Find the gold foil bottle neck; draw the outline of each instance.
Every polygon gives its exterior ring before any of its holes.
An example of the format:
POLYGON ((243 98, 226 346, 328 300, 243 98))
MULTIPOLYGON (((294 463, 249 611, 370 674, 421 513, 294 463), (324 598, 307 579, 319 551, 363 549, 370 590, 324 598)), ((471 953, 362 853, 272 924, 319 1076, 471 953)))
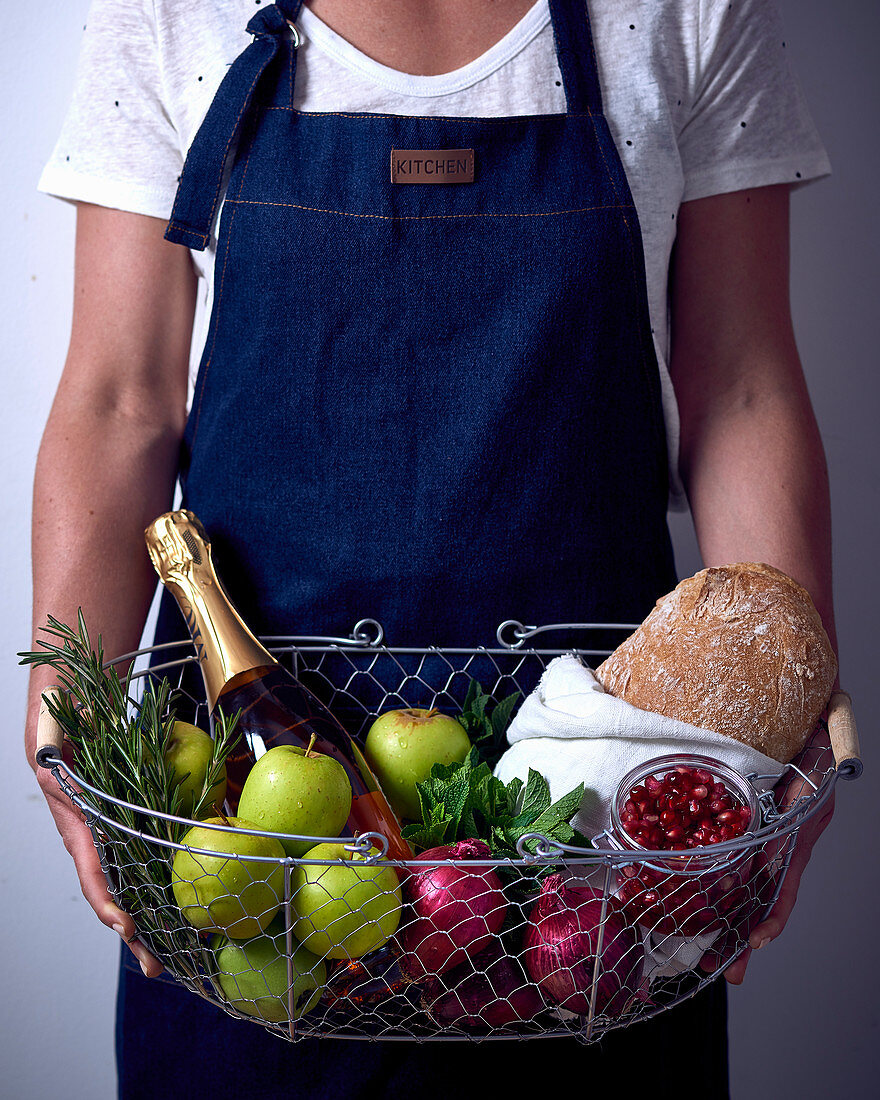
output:
POLYGON ((207 564, 213 573, 210 546, 205 530, 195 515, 187 510, 178 510, 164 514, 156 519, 145 531, 145 538, 149 554, 156 570, 163 582, 170 576, 191 577, 194 567, 207 564))
POLYGON ((145 539, 151 559, 162 582, 175 597, 190 632, 203 675, 209 706, 213 709, 220 694, 233 678, 252 669, 272 666, 277 662, 251 632, 232 605, 215 572, 209 539, 201 523, 192 512, 182 509, 163 514, 145 530, 145 539))

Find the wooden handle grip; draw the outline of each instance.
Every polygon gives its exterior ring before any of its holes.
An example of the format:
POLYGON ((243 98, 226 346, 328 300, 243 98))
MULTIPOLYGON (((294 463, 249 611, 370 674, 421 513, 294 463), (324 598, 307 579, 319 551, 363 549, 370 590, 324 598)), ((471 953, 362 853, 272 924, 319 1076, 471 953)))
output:
POLYGON ((53 766, 53 762, 61 757, 64 738, 64 731, 48 710, 47 698, 56 699, 60 694, 58 688, 49 688, 41 698, 37 727, 35 758, 37 765, 46 768, 53 766))
POLYGON ((843 691, 837 691, 832 694, 827 713, 827 723, 836 765, 842 776, 853 780, 862 774, 863 766, 861 761, 858 735, 850 695, 843 691))

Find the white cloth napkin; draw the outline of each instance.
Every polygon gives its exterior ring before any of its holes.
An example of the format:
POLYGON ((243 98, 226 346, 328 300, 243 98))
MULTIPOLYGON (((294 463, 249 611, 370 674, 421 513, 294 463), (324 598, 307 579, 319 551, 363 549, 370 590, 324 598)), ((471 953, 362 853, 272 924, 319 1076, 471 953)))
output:
POLYGON ((524 700, 509 726, 507 736, 511 746, 496 765, 495 773, 505 784, 517 776, 526 782, 530 767, 546 777, 554 801, 582 782, 586 788, 581 808, 572 825, 591 839, 610 826, 610 805, 621 778, 636 765, 669 753, 698 753, 721 761, 743 775, 771 776, 757 787, 770 788, 785 766, 735 739, 635 707, 604 692, 593 672, 575 654, 556 657, 546 668, 536 689, 524 700))

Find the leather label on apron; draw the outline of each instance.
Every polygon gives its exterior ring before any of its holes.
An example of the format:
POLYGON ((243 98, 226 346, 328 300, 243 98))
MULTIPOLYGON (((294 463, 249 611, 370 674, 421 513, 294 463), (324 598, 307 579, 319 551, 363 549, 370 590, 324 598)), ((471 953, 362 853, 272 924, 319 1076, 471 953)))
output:
POLYGON ((419 150, 391 149, 391 182, 399 184, 420 184, 471 183, 474 178, 474 149, 425 149, 419 150))

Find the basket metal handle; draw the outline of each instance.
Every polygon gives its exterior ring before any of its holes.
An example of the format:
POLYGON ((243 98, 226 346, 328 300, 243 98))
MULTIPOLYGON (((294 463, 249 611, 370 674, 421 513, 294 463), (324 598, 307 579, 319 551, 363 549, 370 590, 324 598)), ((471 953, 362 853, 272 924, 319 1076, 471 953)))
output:
POLYGON ((64 730, 50 712, 48 706, 48 702, 55 702, 61 694, 58 688, 49 688, 41 697, 37 726, 35 757, 36 764, 43 768, 52 768, 62 756, 62 747, 64 739, 64 730))
POLYGON ((832 694, 827 711, 827 722, 830 740, 838 774, 843 778, 851 780, 857 778, 862 774, 863 766, 860 756, 859 740, 850 695, 846 692, 838 690, 832 694))

